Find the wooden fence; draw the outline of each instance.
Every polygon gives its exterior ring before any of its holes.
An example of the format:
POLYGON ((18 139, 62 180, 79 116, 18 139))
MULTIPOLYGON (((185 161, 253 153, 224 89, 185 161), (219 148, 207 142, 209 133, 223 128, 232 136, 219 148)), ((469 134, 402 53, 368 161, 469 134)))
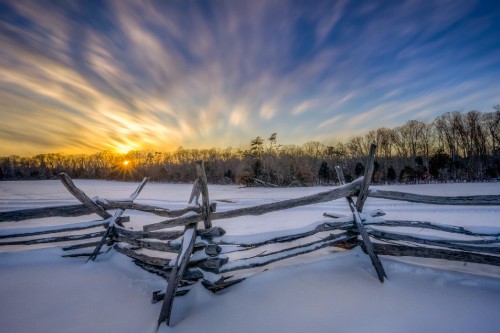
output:
POLYGON ((384 220, 382 211, 363 212, 364 203, 367 197, 442 205, 500 205, 500 195, 449 197, 439 197, 369 189, 369 182, 372 177, 375 148, 373 144, 364 176, 346 185, 341 170, 337 168, 339 180, 343 185, 335 189, 299 198, 220 212, 216 211, 216 203, 210 201, 203 161, 196 164, 198 178, 195 182, 187 208, 174 210, 134 202, 146 184, 146 178, 128 199, 116 201, 103 199, 91 199, 75 185, 69 176, 63 173, 59 176, 66 187, 82 204, 77 205, 6 212, 0 213, 0 222, 56 216, 77 216, 92 213, 98 214, 102 220, 42 228, 0 230, 0 246, 41 244, 59 242, 79 242, 62 247, 68 252, 67 257, 84 257, 94 261, 100 253, 111 248, 131 258, 135 264, 148 271, 165 277, 168 282, 165 289, 153 292, 153 302, 164 300, 157 325, 166 322, 169 326, 174 297, 187 293, 194 283, 200 282, 209 290, 216 292, 242 281, 254 268, 266 266, 274 262, 333 246, 348 249, 359 245, 369 256, 379 279, 382 283, 386 274, 378 255, 424 257, 493 265, 500 266, 500 229, 481 232, 460 227, 421 221, 384 220), (330 201, 344 198, 353 215, 347 216, 327 212, 323 221, 307 225, 299 229, 253 235, 226 236, 222 227, 212 225, 213 221, 248 215, 259 215, 290 208, 330 201), (168 218, 161 222, 144 225, 142 230, 133 230, 124 226, 131 218, 122 215, 126 210, 137 210, 168 218), (407 228, 438 230, 442 236, 425 236, 409 233, 407 228), (199 222, 203 222, 203 227, 199 228, 199 222), (107 211, 114 210, 113 216, 107 211), (453 234, 461 234, 458 239, 453 234))

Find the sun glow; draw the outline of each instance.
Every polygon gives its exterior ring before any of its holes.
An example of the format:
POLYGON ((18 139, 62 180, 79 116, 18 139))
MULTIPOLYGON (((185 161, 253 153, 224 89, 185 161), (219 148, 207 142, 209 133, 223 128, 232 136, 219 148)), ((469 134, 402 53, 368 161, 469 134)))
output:
POLYGON ((119 142, 112 144, 113 150, 119 154, 125 154, 129 152, 129 151, 141 149, 139 144, 129 142, 125 143, 117 143, 119 142))
POLYGON ((123 161, 122 165, 123 163, 123 166, 128 166, 130 162, 128 160, 124 160, 126 161, 123 161))

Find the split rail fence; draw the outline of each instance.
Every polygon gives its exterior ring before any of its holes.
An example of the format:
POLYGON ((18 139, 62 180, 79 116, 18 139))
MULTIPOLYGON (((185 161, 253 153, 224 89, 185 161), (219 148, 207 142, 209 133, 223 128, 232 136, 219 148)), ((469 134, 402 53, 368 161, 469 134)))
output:
POLYGON ((65 186, 82 204, 78 205, 0 212, 0 222, 59 216, 73 217, 94 213, 100 216, 101 220, 50 227, 0 230, 0 246, 9 246, 69 242, 75 243, 62 247, 67 252, 66 257, 86 257, 93 261, 105 250, 113 249, 131 258, 134 263, 147 271, 165 277, 168 281, 164 290, 153 291, 152 302, 163 301, 158 324, 166 322, 169 326, 174 297, 186 294, 195 283, 200 282, 209 290, 216 292, 242 281, 257 268, 269 265, 274 262, 333 246, 350 250, 359 245, 370 258, 379 279, 383 283, 386 274, 378 255, 423 257, 484 264, 500 266, 500 229, 479 230, 422 221, 394 220, 383 220, 384 212, 380 210, 362 212, 367 197, 440 205, 500 205, 500 195, 490 195, 451 197, 431 196, 369 189, 376 147, 372 144, 364 176, 347 185, 340 168, 336 168, 341 186, 331 190, 299 198, 219 212, 215 202, 210 201, 203 161, 196 162, 197 176, 187 208, 174 210, 134 202, 147 182, 146 177, 135 191, 125 200, 92 199, 76 186, 67 174, 63 173, 59 177, 65 186), (225 236, 225 231, 220 226, 213 226, 213 221, 249 215, 255 216, 296 207, 326 202, 344 198, 353 216, 325 213, 326 219, 298 229, 254 235, 225 236), (168 218, 161 222, 144 225, 142 230, 133 230, 123 225, 131 220, 123 215, 126 210, 136 210, 168 218), (412 228, 437 230, 441 236, 425 236, 409 232, 412 228))

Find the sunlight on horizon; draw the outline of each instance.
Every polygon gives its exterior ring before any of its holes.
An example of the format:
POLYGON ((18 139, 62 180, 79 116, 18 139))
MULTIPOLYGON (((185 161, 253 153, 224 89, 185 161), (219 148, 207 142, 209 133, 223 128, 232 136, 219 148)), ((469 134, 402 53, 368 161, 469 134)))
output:
MULTIPOLYGON (((136 150, 141 150, 141 146, 138 144, 128 144, 120 143, 117 143, 109 145, 112 149, 116 153, 124 155, 131 151, 136 150)), ((124 165, 126 165, 125 162, 124 165)))

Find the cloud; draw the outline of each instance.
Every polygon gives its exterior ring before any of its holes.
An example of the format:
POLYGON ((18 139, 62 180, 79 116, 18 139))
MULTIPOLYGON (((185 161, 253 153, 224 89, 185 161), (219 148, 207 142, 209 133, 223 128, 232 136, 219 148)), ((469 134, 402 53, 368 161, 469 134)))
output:
POLYGON ((331 125, 338 123, 343 117, 342 115, 337 115, 339 116, 336 116, 323 122, 316 127, 319 129, 330 126, 331 125))
POLYGON ((6 1, 0 18, 0 112, 3 122, 0 132, 1 154, 31 154, 49 151, 88 152, 103 149, 173 149, 180 145, 187 147, 203 147, 245 144, 253 137, 278 132, 281 143, 297 143, 394 124, 416 116, 429 117, 460 107, 486 107, 498 94, 500 69, 497 60, 500 48, 495 46, 498 8, 484 14, 476 10, 476 1, 394 2, 377 1, 359 6, 348 1, 320 1, 313 6, 293 1, 218 1, 216 5, 209 2, 111 1, 101 5, 98 11, 86 2, 48 1, 6 1))

